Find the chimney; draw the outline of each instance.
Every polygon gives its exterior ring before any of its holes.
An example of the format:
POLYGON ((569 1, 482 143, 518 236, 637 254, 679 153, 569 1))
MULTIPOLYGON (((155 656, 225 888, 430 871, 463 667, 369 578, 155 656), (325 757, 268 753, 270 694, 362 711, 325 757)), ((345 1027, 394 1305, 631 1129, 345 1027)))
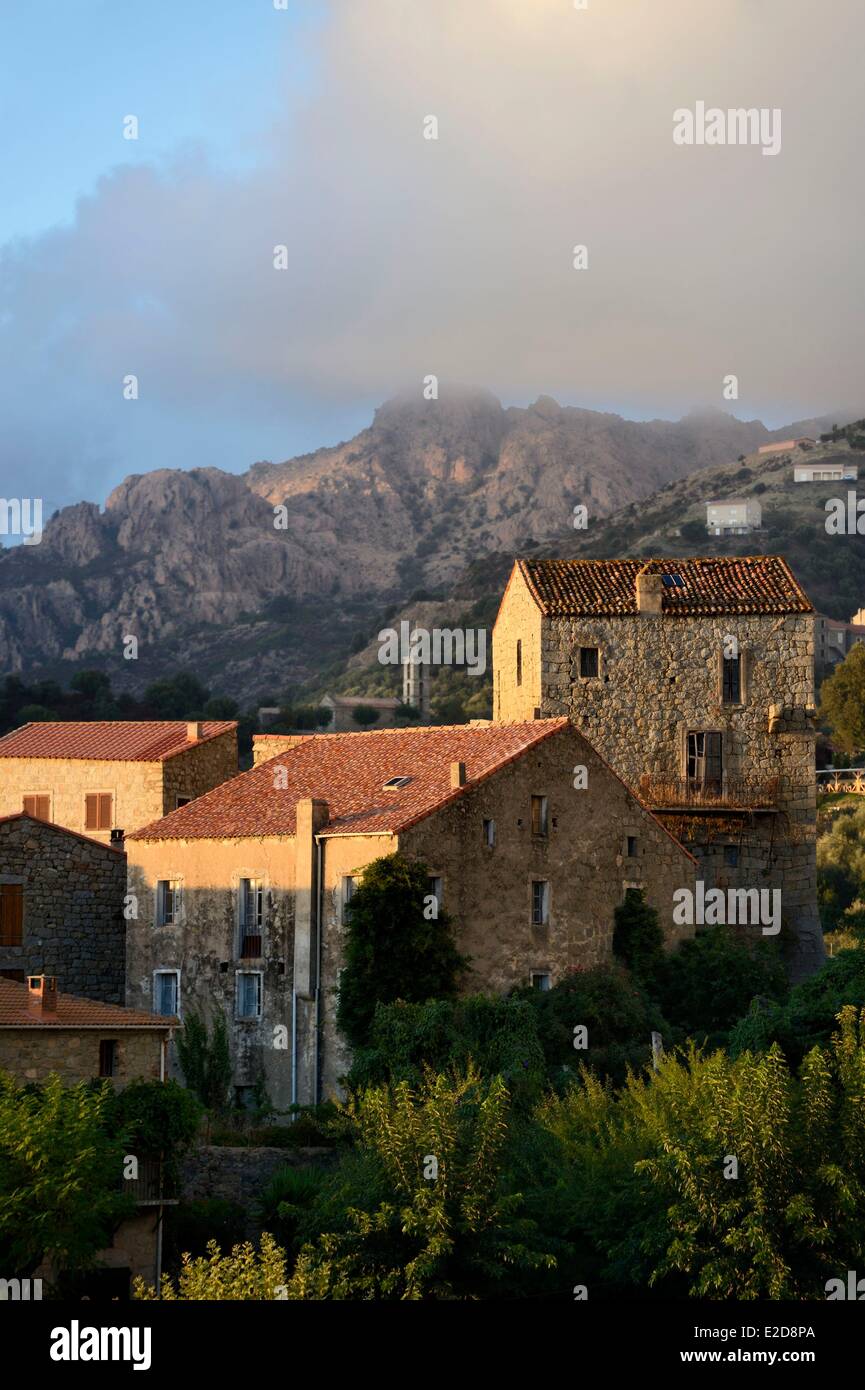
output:
POLYGON ((28 1005, 33 1011, 43 1015, 57 1015, 57 994, 56 977, 41 975, 30 975, 28 979, 28 1005))
POLYGON ((202 727, 200 722, 194 721, 187 722, 186 731, 187 742, 191 742, 199 740, 202 736, 202 727))
POLYGON ((661 574, 653 574, 641 569, 636 578, 636 603, 638 613, 642 615, 660 615, 662 611, 662 604, 664 589, 663 578, 661 574))
POLYGON ((125 831, 123 828, 112 828, 110 834, 110 842, 111 846, 121 851, 124 849, 125 831))
POLYGON ((450 763, 450 783, 452 790, 466 785, 467 780, 465 763, 460 761, 455 761, 450 763))

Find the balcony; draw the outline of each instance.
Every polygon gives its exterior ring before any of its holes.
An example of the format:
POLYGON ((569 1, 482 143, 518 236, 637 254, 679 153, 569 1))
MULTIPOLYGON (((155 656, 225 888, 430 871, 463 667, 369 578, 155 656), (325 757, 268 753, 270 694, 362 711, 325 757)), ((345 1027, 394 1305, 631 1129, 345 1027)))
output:
POLYGON ((121 1179, 120 1188, 125 1196, 131 1196, 138 1205, 177 1205, 178 1197, 175 1183, 170 1179, 161 1160, 157 1158, 141 1158, 138 1162, 138 1177, 133 1179, 121 1179))
POLYGON ((647 773, 640 778, 639 794, 644 803, 655 811, 673 812, 726 813, 733 811, 773 811, 777 809, 780 786, 780 778, 762 781, 746 778, 726 778, 721 782, 699 782, 692 779, 679 779, 647 773))

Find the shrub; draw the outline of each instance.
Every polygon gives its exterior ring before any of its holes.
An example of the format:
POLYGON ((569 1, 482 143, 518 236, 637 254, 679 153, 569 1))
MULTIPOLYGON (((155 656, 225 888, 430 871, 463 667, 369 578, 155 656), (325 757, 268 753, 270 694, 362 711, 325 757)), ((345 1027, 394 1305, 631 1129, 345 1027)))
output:
POLYGON ((139 1276, 134 1282, 134 1299, 152 1301, 160 1298, 165 1301, 265 1301, 283 1297, 286 1286, 286 1255, 268 1233, 263 1233, 259 1252, 248 1242, 234 1246, 230 1254, 223 1255, 216 1241, 209 1241, 206 1256, 193 1258, 185 1252, 176 1281, 166 1274, 162 1278, 159 1290, 146 1284, 139 1276))
POLYGON ((643 890, 628 888, 624 901, 615 908, 614 918, 613 953, 636 976, 647 981, 654 977, 663 959, 664 936, 658 920, 657 911, 646 902, 643 890))
POLYGON ((225 1108, 232 1074, 226 1022, 222 1012, 217 1010, 211 1036, 204 1018, 200 1014, 189 1011, 182 1030, 177 1038, 178 1058, 188 1087, 192 1089, 206 1108, 219 1111, 225 1108))
POLYGON ((843 1007, 850 1005, 859 1008, 865 1006, 865 949, 842 950, 813 975, 793 988, 785 1003, 755 1000, 748 1014, 731 1031, 729 1045, 730 1053, 735 1057, 747 1050, 764 1051, 777 1042, 790 1064, 798 1065, 807 1052, 816 1045, 827 1045, 832 1036, 836 1019, 843 1007))
POLYGON ((685 941, 664 959, 656 976, 655 997, 664 1016, 678 1033, 677 1040, 690 1036, 714 1046, 726 1042, 726 1031, 747 1012, 752 999, 758 995, 774 1000, 782 1000, 787 992, 786 974, 779 950, 775 943, 762 940, 752 941, 722 925, 701 930, 693 939, 685 941))
POLYGON ((338 1027, 353 1046, 361 1046, 369 1039, 376 1003, 388 1003, 401 999, 411 1002, 455 997, 458 980, 467 963, 454 944, 450 920, 442 909, 432 917, 427 866, 396 854, 375 860, 365 868, 348 906, 348 925, 344 952, 345 965, 339 980, 338 1027))
POLYGON ((276 1172, 260 1195, 258 1206, 258 1214, 263 1225, 274 1234, 278 1242, 288 1251, 295 1255, 301 1221, 308 1213, 320 1195, 326 1175, 321 1168, 299 1168, 287 1166, 276 1172))
POLYGON ((166 1209, 165 1226, 165 1272, 175 1273, 179 1270, 184 1252, 196 1258, 206 1254, 209 1242, 214 1239, 220 1246, 229 1247, 243 1240, 246 1227, 246 1215, 240 1204, 217 1198, 206 1198, 195 1201, 183 1202, 166 1209))

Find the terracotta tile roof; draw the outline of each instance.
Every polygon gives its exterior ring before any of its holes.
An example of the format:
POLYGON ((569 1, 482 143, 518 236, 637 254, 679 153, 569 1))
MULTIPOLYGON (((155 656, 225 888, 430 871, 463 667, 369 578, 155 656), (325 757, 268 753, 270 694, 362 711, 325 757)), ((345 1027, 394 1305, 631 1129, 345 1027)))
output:
POLYGON ((201 723, 202 737, 196 741, 187 739, 187 721, 119 721, 41 722, 28 723, 0 738, 0 757, 17 757, 119 761, 163 761, 186 749, 236 729, 236 721, 205 721, 201 723))
POLYGON ((0 978, 0 1028, 36 1027, 91 1028, 108 1030, 127 1029, 166 1029, 177 1025, 178 1020, 172 1017, 164 1017, 58 992, 56 1013, 44 1013, 30 1004, 30 992, 27 984, 0 978))
POLYGON ((636 577, 639 572, 682 576, 684 586, 663 589, 663 612, 669 616, 691 616, 721 614, 777 614, 813 612, 813 607, 783 559, 777 556, 599 560, 518 560, 516 564, 542 612, 551 616, 624 616, 636 614, 636 577))
POLYGON ((327 801, 331 811, 325 834, 386 833, 405 829, 469 788, 451 789, 450 763, 464 761, 469 785, 489 775, 538 743, 568 727, 566 718, 507 724, 440 726, 314 736, 227 782, 167 816, 136 831, 127 840, 206 838, 243 838, 273 835, 294 835, 296 802, 312 796, 327 801), (403 775, 411 779, 404 787, 385 791, 384 782, 403 775), (275 789, 275 771, 283 767, 287 787, 275 789))

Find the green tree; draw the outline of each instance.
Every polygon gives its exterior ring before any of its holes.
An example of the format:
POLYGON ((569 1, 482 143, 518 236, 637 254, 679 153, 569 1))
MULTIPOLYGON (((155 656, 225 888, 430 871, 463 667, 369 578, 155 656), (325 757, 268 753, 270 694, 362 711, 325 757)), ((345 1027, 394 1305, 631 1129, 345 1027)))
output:
POLYGON ((405 1082, 368 1091, 349 1102, 345 1112, 357 1149, 344 1157, 325 1194, 325 1204, 337 1194, 338 1220, 302 1249, 288 1290, 288 1298, 302 1300, 416 1300, 524 1296, 531 1291, 534 1278, 555 1265, 555 1256, 541 1243, 535 1224, 525 1213, 521 1194, 510 1189, 507 1181, 508 1091, 500 1076, 486 1083, 471 1066, 464 1075, 428 1075, 418 1089, 405 1082))
POLYGON ((646 902, 643 889, 628 889, 624 901, 615 908, 614 917, 613 952, 636 977, 646 980, 654 979, 662 962, 664 940, 663 931, 659 924, 657 911, 646 902))
POLYGON ((817 846, 818 898, 824 929, 831 930, 840 924, 841 917, 857 898, 865 896, 865 805, 858 805, 855 810, 836 816, 830 830, 819 838, 817 846))
POLYGON ((98 1251, 109 1243, 116 1224, 135 1209, 133 1202, 121 1194, 122 1157, 126 1150, 125 1135, 108 1121, 113 1095, 110 1082, 95 1086, 85 1082, 68 1088, 54 1075, 41 1086, 19 1086, 11 1077, 0 1073, 0 1267, 11 1275, 27 1277, 45 1256, 65 1272, 91 1267, 98 1251))
POLYGON ((781 1001, 787 994, 786 971, 776 943, 763 940, 753 941, 724 925, 699 930, 693 939, 682 942, 677 949, 665 957, 658 972, 655 995, 661 1012, 678 1034, 721 1046, 726 1040, 726 1031, 745 1015, 754 996, 781 1001))
POLYGON ((830 726, 834 742, 847 753, 853 753, 865 746, 865 645, 857 643, 834 672, 823 681, 820 693, 820 719, 830 726))
POLYGON ((154 718, 169 719, 197 719, 202 717, 204 708, 209 698, 209 692, 192 673, 179 673, 172 677, 162 679, 149 685, 144 693, 144 704, 152 710, 154 718))
POLYGON ((380 718, 380 714, 378 710, 371 706, 362 704, 355 707, 352 714, 352 717, 355 723, 362 727, 368 727, 377 722, 380 718))
POLYGON ((183 1254, 181 1268, 176 1280, 163 1274, 159 1290, 138 1278, 134 1281, 133 1295, 136 1300, 151 1301, 160 1298, 165 1301, 267 1301, 285 1297, 286 1281, 286 1255, 270 1234, 262 1233, 259 1252, 249 1241, 235 1246, 229 1254, 223 1255, 215 1241, 209 1242, 207 1255, 193 1259, 188 1253, 183 1254))
POLYGON ((347 908, 348 920, 344 955, 345 965, 339 979, 338 1028, 355 1048, 368 1041, 376 1005, 401 999, 410 1002, 453 998, 467 961, 456 949, 450 919, 431 893, 427 866, 396 854, 375 860, 365 868, 347 908))
POLYGON ((178 1058, 187 1084, 206 1108, 219 1112, 226 1107, 232 1071, 226 1022, 222 1011, 216 1012, 211 1033, 203 1016, 195 1011, 188 1011, 182 1028, 176 1039, 178 1058))

